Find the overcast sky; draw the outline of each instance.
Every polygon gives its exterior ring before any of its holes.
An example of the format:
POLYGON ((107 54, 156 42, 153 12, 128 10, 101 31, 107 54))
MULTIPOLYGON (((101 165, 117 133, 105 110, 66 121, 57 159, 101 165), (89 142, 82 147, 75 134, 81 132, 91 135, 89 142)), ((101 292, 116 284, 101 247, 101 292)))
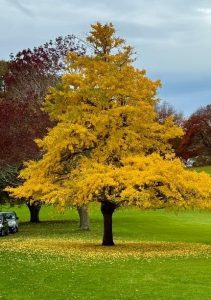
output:
POLYGON ((60 35, 75 34, 81 38, 85 38, 91 24, 97 21, 104 22, 111 22, 115 25, 118 35, 125 38, 129 44, 135 47, 138 59, 136 65, 141 68, 145 68, 152 79, 162 79, 163 86, 159 93, 160 98, 169 102, 178 110, 183 111, 186 116, 201 106, 211 103, 211 1, 183 0, 103 0, 4 0, 0 0, 0 59, 8 59, 11 52, 15 53, 25 48, 37 46, 60 35))

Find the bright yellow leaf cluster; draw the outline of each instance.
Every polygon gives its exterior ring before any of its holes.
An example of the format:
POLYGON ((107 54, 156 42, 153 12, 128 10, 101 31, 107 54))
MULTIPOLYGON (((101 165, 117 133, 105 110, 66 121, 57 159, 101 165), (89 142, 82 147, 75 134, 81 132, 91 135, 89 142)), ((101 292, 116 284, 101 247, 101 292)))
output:
POLYGON ((115 37, 115 30, 112 24, 102 25, 98 23, 93 26, 90 34, 87 39, 94 51, 90 55, 80 56, 72 52, 67 56, 68 73, 62 77, 61 83, 55 88, 51 89, 46 99, 44 109, 57 124, 42 141, 38 139, 37 143, 43 153, 42 158, 38 161, 29 161, 20 175, 25 181, 20 187, 7 189, 14 197, 24 197, 48 203, 53 203, 62 206, 86 204, 91 201, 112 201, 118 204, 136 205, 142 208, 179 207, 185 208, 194 206, 209 207, 211 196, 211 178, 205 174, 198 174, 187 170, 179 160, 175 159, 169 140, 182 135, 182 130, 175 125, 172 118, 167 118, 164 124, 159 124, 156 120, 155 106, 157 102, 156 93, 161 82, 149 80, 144 70, 139 70, 133 66, 132 48, 125 45, 125 40, 115 37))

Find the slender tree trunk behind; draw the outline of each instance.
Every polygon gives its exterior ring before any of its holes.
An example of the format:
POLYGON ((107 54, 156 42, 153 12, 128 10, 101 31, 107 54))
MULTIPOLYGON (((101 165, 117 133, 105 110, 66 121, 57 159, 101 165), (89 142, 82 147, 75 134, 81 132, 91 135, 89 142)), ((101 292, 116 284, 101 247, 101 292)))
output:
POLYGON ((38 223, 39 221, 39 214, 41 207, 41 205, 40 204, 32 203, 33 204, 28 203, 27 205, 29 209, 30 213, 30 222, 34 223, 38 223))
POLYGON ((83 230, 89 230, 89 222, 88 209, 89 208, 85 205, 81 207, 77 207, 78 212, 80 221, 80 229, 83 230))
POLYGON ((104 229, 102 245, 105 246, 113 246, 114 244, 113 240, 112 223, 112 217, 113 213, 116 208, 116 206, 114 203, 107 201, 105 201, 101 203, 101 211, 103 215, 104 223, 104 229))

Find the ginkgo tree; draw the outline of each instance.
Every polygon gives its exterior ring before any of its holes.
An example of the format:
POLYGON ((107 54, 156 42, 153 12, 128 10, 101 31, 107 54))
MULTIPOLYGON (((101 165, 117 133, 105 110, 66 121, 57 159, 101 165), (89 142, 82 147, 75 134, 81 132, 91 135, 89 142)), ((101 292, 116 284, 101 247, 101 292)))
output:
POLYGON ((151 80, 146 76, 146 72, 134 67, 133 49, 125 44, 124 40, 115 36, 115 29, 112 24, 96 24, 91 26, 91 31, 87 38, 91 52, 83 57, 72 52, 68 56, 68 73, 62 77, 61 81, 55 88, 51 88, 45 102, 44 109, 57 124, 43 139, 36 141, 43 154, 40 160, 27 162, 20 175, 24 181, 21 186, 6 189, 15 197, 26 197, 33 200, 56 205, 61 207, 72 206, 84 206, 93 201, 100 202, 104 221, 103 245, 113 245, 112 222, 112 215, 115 209, 123 205, 133 205, 143 209, 173 207, 187 208, 196 206, 209 208, 211 196, 211 178, 207 175, 188 171, 179 160, 175 158, 169 140, 183 135, 182 129, 175 125, 171 117, 167 118, 162 124, 157 121, 155 109, 157 101, 156 94, 161 82, 151 80))

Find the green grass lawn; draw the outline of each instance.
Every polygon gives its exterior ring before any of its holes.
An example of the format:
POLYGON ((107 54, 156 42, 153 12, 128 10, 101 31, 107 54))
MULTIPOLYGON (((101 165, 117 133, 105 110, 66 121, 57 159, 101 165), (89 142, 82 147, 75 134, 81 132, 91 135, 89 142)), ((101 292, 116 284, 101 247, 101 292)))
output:
POLYGON ((211 166, 207 166, 203 167, 199 167, 193 168, 198 172, 205 171, 206 173, 211 174, 211 166))
MULTIPOLYGON (((37 224, 28 223, 29 216, 27 207, 23 206, 14 208, 0 207, 0 210, 15 210, 20 218, 20 233, 0 238, 0 300, 15 300, 76 299, 87 300, 91 299, 108 300, 123 299, 127 300, 144 299, 211 299, 211 213, 196 211, 176 212, 160 210, 154 211, 141 211, 137 209, 119 209, 114 215, 114 231, 115 247, 100 247, 102 235, 102 218, 98 204, 90 206, 91 231, 81 232, 78 228, 78 217, 75 210, 68 210, 62 214, 52 207, 42 207, 40 215, 41 222, 37 224)), ((207 167, 206 171, 211 173, 211 168, 207 167)), ((199 167, 196 171, 203 171, 199 167)))
POLYGON ((210 299, 211 289, 211 261, 210 250, 201 253, 200 247, 206 245, 210 248, 211 242, 211 214, 203 212, 183 212, 151 211, 145 212, 134 209, 121 209, 114 214, 114 233, 117 246, 104 250, 106 248, 100 246, 102 231, 102 219, 98 206, 91 206, 90 210, 91 220, 91 231, 83 233, 78 229, 78 221, 77 214, 73 209, 60 215, 53 207, 43 207, 41 211, 41 224, 29 224, 27 207, 14 208, 21 220, 20 233, 0 239, 0 258, 1 262, 0 299, 84 299, 210 299), (136 256, 137 247, 146 254, 149 250, 152 256, 136 256), (63 240, 67 242, 64 246, 67 252, 60 251, 59 245, 63 240), (173 250, 185 247, 184 253, 175 254, 173 250), (78 242, 82 243, 72 251, 71 245, 78 242), (200 248, 191 252, 194 245, 200 248), (128 252, 132 252, 131 256, 124 255, 128 252), (91 256, 92 249, 95 254, 91 256), (22 250, 20 245, 25 245, 22 250), (162 253, 157 258, 157 253, 162 253), (42 247, 36 247, 41 243, 42 247), (9 248, 5 247, 5 242, 9 248), (121 248, 123 243, 125 247, 121 248))

